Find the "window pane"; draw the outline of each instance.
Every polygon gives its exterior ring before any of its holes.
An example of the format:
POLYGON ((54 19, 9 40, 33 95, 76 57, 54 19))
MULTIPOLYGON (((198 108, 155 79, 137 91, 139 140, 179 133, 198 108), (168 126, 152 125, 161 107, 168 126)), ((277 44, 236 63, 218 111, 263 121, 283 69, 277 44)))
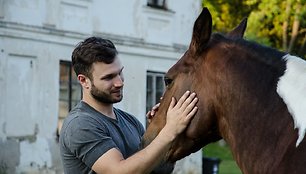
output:
POLYGON ((60 82, 65 82, 69 81, 69 66, 66 65, 68 64, 60 64, 60 82))
POLYGON ((164 90, 164 83, 163 76, 157 76, 156 79, 156 91, 155 98, 155 102, 158 103, 163 94, 164 90))
POLYGON ((164 0, 157 0, 157 5, 163 7, 164 5, 164 0))
POLYGON ((68 114, 71 108, 73 107, 80 101, 81 97, 81 87, 79 83, 78 82, 77 77, 74 72, 72 68, 71 62, 65 61, 60 61, 60 71, 59 82, 60 86, 59 93, 59 103, 58 124, 58 134, 60 130, 64 119, 68 114))
POLYGON ((73 84, 72 87, 71 103, 71 106, 72 108, 79 102, 82 97, 82 93, 81 86, 78 82, 77 84, 73 84))
POLYGON ((152 7, 157 8, 165 9, 166 8, 165 5, 165 0, 148 0, 147 3, 147 5, 152 7))
POLYGON ((146 99, 146 112, 148 112, 151 108, 153 104, 153 85, 152 76, 148 75, 147 76, 147 88, 146 92, 147 90, 146 99))
POLYGON ((59 118, 65 118, 67 115, 69 111, 68 110, 68 102, 64 101, 59 101, 59 118))

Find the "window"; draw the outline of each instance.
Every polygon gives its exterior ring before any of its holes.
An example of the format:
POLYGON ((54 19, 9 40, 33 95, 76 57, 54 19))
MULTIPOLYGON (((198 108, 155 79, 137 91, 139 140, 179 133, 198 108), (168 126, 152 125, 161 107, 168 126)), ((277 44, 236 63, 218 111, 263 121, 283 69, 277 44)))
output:
POLYGON ((77 78, 73 69, 72 70, 72 65, 70 61, 60 61, 60 73, 59 77, 60 81, 59 96, 59 103, 58 124, 58 133, 59 133, 62 126, 63 121, 68 114, 68 113, 81 99, 81 86, 78 82, 77 78))
POLYGON ((163 9, 167 9, 166 6, 166 0, 148 0, 147 3, 148 6, 155 8, 163 9))
POLYGON ((146 107, 146 113, 156 104, 159 102, 163 94, 165 89, 164 78, 164 73, 152 72, 147 72, 147 82, 146 107))

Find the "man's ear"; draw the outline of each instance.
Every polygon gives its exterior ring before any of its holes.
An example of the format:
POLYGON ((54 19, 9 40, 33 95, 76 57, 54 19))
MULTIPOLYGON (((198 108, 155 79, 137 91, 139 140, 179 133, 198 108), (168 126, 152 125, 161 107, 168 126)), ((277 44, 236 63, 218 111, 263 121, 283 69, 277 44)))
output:
POLYGON ((90 85, 91 87, 91 82, 89 78, 82 74, 80 74, 77 76, 78 80, 83 88, 88 89, 89 89, 90 85))

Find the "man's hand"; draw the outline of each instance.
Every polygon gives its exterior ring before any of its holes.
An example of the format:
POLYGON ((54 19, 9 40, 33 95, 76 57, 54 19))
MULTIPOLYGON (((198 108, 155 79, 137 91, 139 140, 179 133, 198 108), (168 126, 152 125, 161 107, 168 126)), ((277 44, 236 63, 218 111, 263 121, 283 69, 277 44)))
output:
POLYGON ((196 102, 197 104, 198 99, 195 93, 191 93, 190 91, 186 91, 176 104, 176 99, 173 97, 168 109, 167 114, 167 119, 166 124, 164 128, 166 133, 168 134, 169 138, 174 138, 179 134, 184 131, 193 117, 197 111, 196 102))
POLYGON ((157 111, 158 111, 160 104, 159 102, 157 105, 156 103, 155 107, 154 105, 150 111, 148 111, 148 113, 146 115, 148 123, 151 123, 152 119, 157 111))

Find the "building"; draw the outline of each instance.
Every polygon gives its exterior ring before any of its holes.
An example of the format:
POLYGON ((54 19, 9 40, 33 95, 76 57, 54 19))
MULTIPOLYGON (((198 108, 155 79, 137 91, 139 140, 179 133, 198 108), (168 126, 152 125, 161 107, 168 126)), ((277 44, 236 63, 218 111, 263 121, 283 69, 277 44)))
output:
MULTIPOLYGON (((80 98, 80 89, 70 65, 71 53, 77 43, 87 37, 94 35, 103 37, 112 40, 116 45, 122 62, 125 66, 125 89, 123 101, 115 106, 134 114, 145 125, 145 113, 156 103, 164 88, 163 81, 163 74, 182 56, 190 42, 193 24, 201 9, 201 0, 195 0, 188 1, 182 0, 114 0, 110 1, 100 0, 0 0, 0 84, 1 88, 0 95, 0 173, 62 173, 62 170, 57 139, 57 133, 61 126, 61 122, 69 110, 80 98)), ((201 173, 202 158, 201 152, 197 152, 177 163, 174 173, 192 173, 197 174, 201 173)))

